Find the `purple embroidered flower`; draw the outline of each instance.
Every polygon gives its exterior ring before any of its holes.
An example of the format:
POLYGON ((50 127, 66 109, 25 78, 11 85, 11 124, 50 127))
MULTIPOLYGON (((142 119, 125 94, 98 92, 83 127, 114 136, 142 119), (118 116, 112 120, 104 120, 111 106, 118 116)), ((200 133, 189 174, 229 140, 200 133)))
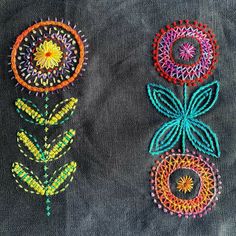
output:
POLYGON ((184 43, 179 47, 179 55, 181 59, 186 60, 188 61, 194 57, 196 53, 196 49, 195 49, 194 45, 188 42, 184 43))

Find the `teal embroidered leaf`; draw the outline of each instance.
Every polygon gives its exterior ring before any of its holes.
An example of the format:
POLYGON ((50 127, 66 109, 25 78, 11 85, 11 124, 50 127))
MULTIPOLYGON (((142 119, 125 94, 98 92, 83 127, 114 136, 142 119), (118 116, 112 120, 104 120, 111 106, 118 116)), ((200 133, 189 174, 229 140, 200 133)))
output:
POLYGON ((220 150, 218 140, 216 135, 211 129, 211 128, 204 123, 200 121, 195 119, 192 119, 187 121, 186 127, 186 131, 188 138, 193 146, 198 150, 214 157, 220 157, 220 150))
POLYGON ((183 107, 180 101, 179 100, 172 91, 160 85, 153 84, 149 83, 147 86, 148 94, 151 101, 155 108, 161 113, 170 118, 176 118, 180 117, 183 113, 183 107))
POLYGON ((187 114, 188 115, 193 118, 194 118, 203 114, 210 110, 214 105, 216 102, 218 98, 219 88, 219 84, 218 80, 213 82, 199 88, 192 96, 188 105, 187 114))
POLYGON ((176 120, 172 120, 163 124, 155 134, 151 141, 149 150, 150 154, 154 155, 158 155, 164 152, 169 150, 174 147, 174 146, 178 141, 182 132, 182 127, 181 120, 179 119, 174 119, 176 120))

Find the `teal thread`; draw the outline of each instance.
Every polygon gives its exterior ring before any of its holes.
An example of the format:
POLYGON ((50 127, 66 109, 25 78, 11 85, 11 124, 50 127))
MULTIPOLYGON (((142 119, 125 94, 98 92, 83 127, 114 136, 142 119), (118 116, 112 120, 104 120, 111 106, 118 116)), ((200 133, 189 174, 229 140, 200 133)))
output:
MULTIPOLYGON (((45 133, 44 140, 44 152, 46 157, 48 156, 47 149, 48 145, 47 141, 48 141, 48 128, 47 124, 45 124, 44 129, 45 133)), ((49 183, 48 176, 48 168, 46 160, 44 163, 44 176, 45 182, 44 180, 44 185, 47 189, 49 183)), ((49 216, 51 215, 51 201, 46 191, 46 202, 45 200, 46 206, 46 215, 49 216)), ((48 103, 49 99, 48 94, 46 91, 45 98, 45 102, 44 106, 45 110, 45 118, 47 121, 48 113, 48 103)))
MULTIPOLYGON (((22 110, 21 110, 18 108, 16 108, 16 110, 19 115, 23 120, 32 124, 38 125, 42 125, 44 124, 39 124, 39 123, 33 120, 26 117, 24 116, 27 115, 23 113, 22 110)), ((33 108, 43 117, 43 114, 40 113, 40 111, 36 105, 31 101, 27 99, 23 98, 19 99, 19 98, 16 100, 21 100, 25 102, 27 104, 33 108)))
MULTIPOLYGON (((182 122, 183 122, 183 126, 182 141, 182 152, 185 153, 186 149, 186 131, 185 126, 186 128, 186 122, 187 118, 185 115, 184 118, 182 122)), ((184 109, 184 114, 186 114, 187 106, 187 87, 186 82, 183 87, 183 99, 184 107, 183 105, 184 109)))
POLYGON ((163 124, 156 132, 151 141, 149 151, 153 155, 158 155, 173 148, 179 140, 182 134, 182 150, 184 154, 186 150, 186 137, 196 149, 206 154, 216 157, 220 157, 220 151, 218 139, 216 135, 209 126, 198 120, 195 118, 206 113, 212 108, 218 99, 219 89, 219 81, 214 81, 196 90, 188 101, 187 90, 187 85, 184 83, 183 90, 183 105, 172 91, 160 85, 152 84, 148 84, 147 87, 148 94, 151 101, 154 106, 159 112, 172 119, 172 120, 163 124))

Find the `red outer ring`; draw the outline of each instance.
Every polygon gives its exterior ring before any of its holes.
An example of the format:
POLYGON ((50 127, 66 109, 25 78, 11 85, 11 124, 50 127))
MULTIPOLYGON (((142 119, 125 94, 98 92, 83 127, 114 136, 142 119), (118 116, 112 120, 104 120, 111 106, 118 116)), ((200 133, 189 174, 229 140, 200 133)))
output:
POLYGON ((166 29, 162 28, 159 33, 157 33, 154 39, 153 48, 154 48, 153 53, 154 66, 161 76, 169 82, 171 82, 175 84, 183 86, 185 83, 189 86, 196 86, 197 84, 202 82, 208 78, 212 74, 216 67, 217 61, 218 63, 219 50, 219 46, 217 45, 217 41, 211 29, 205 24, 200 23, 196 21, 192 23, 189 22, 189 20, 180 20, 180 21, 172 23, 172 25, 168 25, 167 24, 166 29), (185 26, 191 26, 196 28, 202 31, 207 35, 210 40, 213 50, 213 59, 212 64, 207 72, 202 76, 193 80, 184 80, 173 77, 172 77, 163 70, 159 63, 158 58, 158 47, 159 43, 162 38, 163 35, 170 30, 176 27, 182 27, 185 26))

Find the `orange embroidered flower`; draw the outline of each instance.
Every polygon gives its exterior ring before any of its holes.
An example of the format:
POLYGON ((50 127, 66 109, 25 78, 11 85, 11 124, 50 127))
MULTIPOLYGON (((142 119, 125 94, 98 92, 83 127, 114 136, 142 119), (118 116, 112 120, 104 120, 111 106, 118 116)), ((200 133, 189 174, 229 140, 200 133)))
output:
POLYGON ((162 208, 165 213, 176 214, 180 217, 184 215, 187 219, 190 215, 194 218, 197 216, 201 217, 209 212, 216 203, 218 196, 221 192, 221 185, 220 176, 217 169, 210 163, 208 159, 203 159, 201 155, 196 156, 195 152, 186 154, 176 153, 167 153, 160 157, 163 159, 155 162, 157 163, 152 167, 151 176, 151 181, 152 196, 160 209, 162 208), (178 178, 180 176, 175 174, 178 172, 184 172, 189 174, 184 174, 182 178, 178 178), (192 182, 199 181, 199 186, 194 186, 192 182), (183 196, 181 192, 189 193, 189 195, 183 196))
POLYGON ((19 84, 31 91, 38 92, 49 92, 61 89, 70 84, 80 75, 84 68, 86 57, 85 44, 84 35, 80 36, 79 32, 77 32, 75 28, 62 22, 52 21, 43 21, 35 24, 28 28, 19 35, 13 47, 11 55, 11 64, 12 70, 16 79, 19 84))

